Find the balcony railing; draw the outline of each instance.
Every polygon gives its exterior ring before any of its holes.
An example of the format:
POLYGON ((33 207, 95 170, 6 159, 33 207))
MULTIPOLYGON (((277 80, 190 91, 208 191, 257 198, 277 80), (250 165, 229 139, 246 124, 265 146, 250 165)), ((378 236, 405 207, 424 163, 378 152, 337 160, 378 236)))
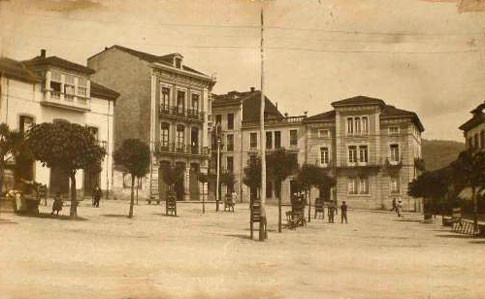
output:
POLYGON ((159 142, 155 144, 155 152, 160 154, 165 153, 177 154, 192 155, 209 155, 209 150, 207 147, 197 146, 193 146, 180 143, 167 143, 159 142))
POLYGON ((77 95, 62 93, 58 91, 44 89, 44 97, 42 103, 49 105, 52 105, 57 107, 61 107, 84 111, 89 111, 90 107, 89 99, 88 98, 77 95))
POLYGON ((204 120, 204 113, 199 111, 196 109, 186 109, 182 106, 173 106, 162 104, 161 104, 159 108, 159 115, 162 116, 169 116, 178 117, 197 120, 202 121, 204 120))

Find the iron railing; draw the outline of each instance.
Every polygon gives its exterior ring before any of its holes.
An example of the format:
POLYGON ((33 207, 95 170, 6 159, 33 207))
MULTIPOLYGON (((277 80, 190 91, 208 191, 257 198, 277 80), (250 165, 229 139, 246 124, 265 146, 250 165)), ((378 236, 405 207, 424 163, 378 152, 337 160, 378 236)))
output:
POLYGON ((161 104, 159 108, 159 115, 180 117, 197 120, 203 121, 204 119, 204 113, 195 109, 186 109, 182 106, 173 106, 162 104, 161 104))
POLYGON ((174 153, 194 155, 209 155, 209 150, 207 147, 197 146, 188 145, 180 143, 173 143, 159 142, 155 144, 155 152, 158 153, 174 153))

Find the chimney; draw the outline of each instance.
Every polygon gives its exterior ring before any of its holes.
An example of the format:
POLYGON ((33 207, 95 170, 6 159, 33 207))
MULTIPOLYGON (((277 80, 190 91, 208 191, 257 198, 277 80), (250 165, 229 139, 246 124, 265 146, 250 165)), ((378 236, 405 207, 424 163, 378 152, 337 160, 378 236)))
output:
POLYGON ((104 50, 108 50, 110 48, 106 47, 105 48, 104 50))
POLYGON ((40 56, 41 58, 45 58, 46 56, 46 50, 45 49, 41 49, 40 56))
POLYGON ((250 87, 250 91, 253 92, 255 91, 255 87, 250 87))
POLYGON ((308 111, 304 111, 304 116, 306 119, 308 112, 308 111))

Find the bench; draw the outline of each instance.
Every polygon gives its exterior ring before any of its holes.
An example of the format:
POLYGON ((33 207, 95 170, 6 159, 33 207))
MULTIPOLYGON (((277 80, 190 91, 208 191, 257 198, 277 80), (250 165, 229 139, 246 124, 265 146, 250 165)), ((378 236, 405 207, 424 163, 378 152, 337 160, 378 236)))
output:
POLYGON ((161 201, 158 197, 158 199, 154 197, 153 197, 146 199, 148 205, 150 205, 152 201, 153 202, 155 203, 155 202, 159 205, 161 201))

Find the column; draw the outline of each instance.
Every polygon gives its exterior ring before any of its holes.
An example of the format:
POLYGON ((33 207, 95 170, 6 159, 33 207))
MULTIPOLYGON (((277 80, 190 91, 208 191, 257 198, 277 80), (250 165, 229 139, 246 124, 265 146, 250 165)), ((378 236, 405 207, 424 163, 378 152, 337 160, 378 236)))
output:
POLYGON ((184 200, 186 201, 190 200, 190 165, 185 167, 187 168, 186 169, 184 175, 184 200))
POLYGON ((201 109, 204 113, 202 129, 202 137, 200 141, 200 144, 204 147, 208 147, 208 142, 207 138, 208 134, 208 111, 209 113, 208 102, 209 92, 207 88, 204 88, 201 98, 201 104, 202 108, 201 109))

